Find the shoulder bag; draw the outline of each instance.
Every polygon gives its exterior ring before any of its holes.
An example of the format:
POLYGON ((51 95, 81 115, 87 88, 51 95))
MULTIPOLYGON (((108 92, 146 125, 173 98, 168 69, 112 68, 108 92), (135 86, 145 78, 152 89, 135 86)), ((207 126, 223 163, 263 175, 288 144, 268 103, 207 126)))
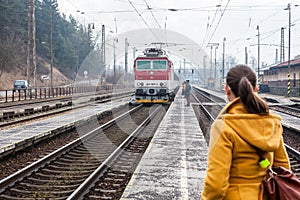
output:
MULTIPOLYGON (((261 191, 267 194, 269 200, 300 200, 300 182, 299 180, 293 172, 283 167, 270 166, 270 163, 262 150, 258 148, 253 146, 256 150, 260 157, 259 163, 262 168, 267 169, 266 178, 263 182, 264 190, 261 191)), ((262 193, 261 197, 261 199, 263 195, 262 193)))

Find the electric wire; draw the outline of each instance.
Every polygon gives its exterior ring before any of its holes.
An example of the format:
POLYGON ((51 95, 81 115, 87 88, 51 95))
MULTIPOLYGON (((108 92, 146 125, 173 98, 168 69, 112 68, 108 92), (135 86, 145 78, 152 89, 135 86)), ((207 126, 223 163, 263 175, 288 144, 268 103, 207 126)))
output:
POLYGON ((158 26, 160 29, 161 27, 161 26, 158 21, 154 15, 152 11, 152 9, 148 4, 146 0, 143 1, 147 4, 146 5, 148 10, 150 10, 150 12, 154 20, 158 26))
MULTIPOLYGON (((205 41, 209 32, 210 28, 211 29, 216 17, 217 13, 219 10, 219 8, 217 8, 215 12, 212 20, 210 24, 210 16, 208 16, 207 23, 206 31, 203 39, 203 44, 207 43, 205 42, 205 41)), ((220 6, 222 2, 222 0, 221 0, 219 4, 220 6)), ((208 43, 210 42, 206 42, 208 43)))
POLYGON ((228 6, 230 2, 230 0, 228 0, 228 1, 222 13, 221 14, 221 15, 217 24, 208 42, 209 43, 213 37, 221 21, 228 6))
POLYGON ((129 0, 128 1, 135 11, 139 16, 147 27, 151 32, 155 38, 159 41, 160 41, 160 40, 153 31, 145 20, 141 14, 136 8, 133 3, 129 0))

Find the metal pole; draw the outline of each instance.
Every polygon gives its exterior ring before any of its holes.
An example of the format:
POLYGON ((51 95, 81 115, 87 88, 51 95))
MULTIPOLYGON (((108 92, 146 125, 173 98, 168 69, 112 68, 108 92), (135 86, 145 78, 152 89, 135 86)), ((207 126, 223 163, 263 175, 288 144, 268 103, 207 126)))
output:
POLYGON ((207 56, 206 55, 203 57, 203 61, 204 73, 204 85, 207 86, 207 80, 206 69, 207 71, 206 66, 206 60, 207 56))
POLYGON ((215 53, 214 68, 214 87, 216 87, 217 73, 217 65, 216 58, 218 46, 215 46, 215 53))
POLYGON ((225 79, 225 45, 226 37, 224 37, 223 42, 223 52, 222 67, 222 84, 226 83, 225 82, 224 77, 225 79))
POLYGON ((36 78, 37 74, 36 70, 37 72, 36 66, 37 68, 36 59, 36 29, 35 12, 35 0, 32 0, 32 18, 33 28, 32 33, 33 31, 33 58, 34 74, 34 90, 36 87, 36 78))
POLYGON ((116 50, 115 42, 116 42, 114 38, 113 41, 113 73, 114 71, 113 78, 113 83, 115 83, 116 77, 116 55, 115 48, 116 50))
POLYGON ((53 31, 52 33, 53 27, 53 21, 52 17, 53 19, 52 6, 52 0, 50 0, 50 71, 51 69, 50 74, 50 87, 51 95, 53 95, 53 49, 52 45, 53 41, 52 42, 53 38, 53 31))
POLYGON ((258 86, 260 83, 260 38, 259 25, 257 25, 258 37, 258 86))
POLYGON ((32 1, 28 0, 28 30, 27 34, 28 38, 27 45, 27 70, 26 74, 28 83, 31 83, 29 82, 30 74, 29 76, 30 60, 30 53, 31 37, 31 10, 31 2, 32 1))
POLYGON ((289 28, 288 43, 288 87, 287 96, 290 97, 290 56, 291 40, 291 8, 290 4, 288 4, 289 16, 289 28))
POLYGON ((125 74, 129 73, 128 72, 128 41, 126 37, 125 39, 125 74))
POLYGON ((213 64, 212 58, 213 60, 212 55, 213 46, 211 46, 210 57, 210 75, 209 79, 211 80, 212 76, 212 64, 213 66, 212 62, 213 64))
MULTIPOLYGON (((214 80, 212 80, 212 72, 213 68, 212 70, 213 64, 213 58, 212 51, 214 46, 215 48, 215 55, 216 53, 216 49, 218 48, 219 44, 220 43, 208 43, 207 47, 211 47, 210 56, 210 73, 209 82, 213 83, 211 82, 214 82, 215 84, 216 78, 216 54, 215 57, 215 71, 214 80)), ((214 85, 210 84, 208 84, 212 87, 214 85)))
POLYGON ((105 45, 105 25, 102 25, 102 64, 104 68, 104 71, 105 75, 104 73, 105 80, 105 82, 107 77, 106 64, 105 45))
POLYGON ((248 51, 246 46, 245 49, 245 64, 248 65, 248 51))
POLYGON ((185 66, 186 62, 184 57, 183 64, 184 68, 183 73, 185 76, 185 66))

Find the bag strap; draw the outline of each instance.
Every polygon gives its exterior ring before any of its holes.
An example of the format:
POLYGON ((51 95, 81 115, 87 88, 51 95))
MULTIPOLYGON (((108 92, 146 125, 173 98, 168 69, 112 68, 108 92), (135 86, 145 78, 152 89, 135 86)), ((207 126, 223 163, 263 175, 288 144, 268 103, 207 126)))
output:
POLYGON ((270 166, 270 162, 266 157, 264 151, 263 151, 259 148, 251 144, 245 140, 241 137, 246 143, 256 150, 259 156, 259 160, 258 162, 262 168, 266 169, 267 168, 270 166))

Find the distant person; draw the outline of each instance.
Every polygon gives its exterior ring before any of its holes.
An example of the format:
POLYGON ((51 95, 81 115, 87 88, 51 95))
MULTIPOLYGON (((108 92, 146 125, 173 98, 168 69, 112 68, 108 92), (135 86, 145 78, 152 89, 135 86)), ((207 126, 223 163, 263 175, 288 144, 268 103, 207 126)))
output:
MULTIPOLYGON (((245 65, 237 65, 231 68, 226 77, 225 91, 229 102, 222 110, 212 125, 210 133, 210 137, 208 159, 208 167, 206 173, 202 195, 202 200, 232 200, 236 199, 245 200, 258 200, 262 189, 262 182, 266 175, 266 170, 258 164, 259 156, 253 146, 257 147, 264 151, 267 158, 273 166, 282 166, 290 170, 289 159, 283 141, 282 132, 281 117, 270 112, 267 103, 257 95, 258 88, 256 84, 257 80, 255 72, 249 67, 245 65)), ((265 195, 262 199, 268 199, 265 195)))
POLYGON ((186 106, 190 106, 190 100, 191 88, 192 90, 189 80, 186 80, 185 95, 185 99, 186 97, 187 102, 186 106))
POLYGON ((186 85, 186 81, 185 80, 182 84, 182 95, 184 95, 186 85))

